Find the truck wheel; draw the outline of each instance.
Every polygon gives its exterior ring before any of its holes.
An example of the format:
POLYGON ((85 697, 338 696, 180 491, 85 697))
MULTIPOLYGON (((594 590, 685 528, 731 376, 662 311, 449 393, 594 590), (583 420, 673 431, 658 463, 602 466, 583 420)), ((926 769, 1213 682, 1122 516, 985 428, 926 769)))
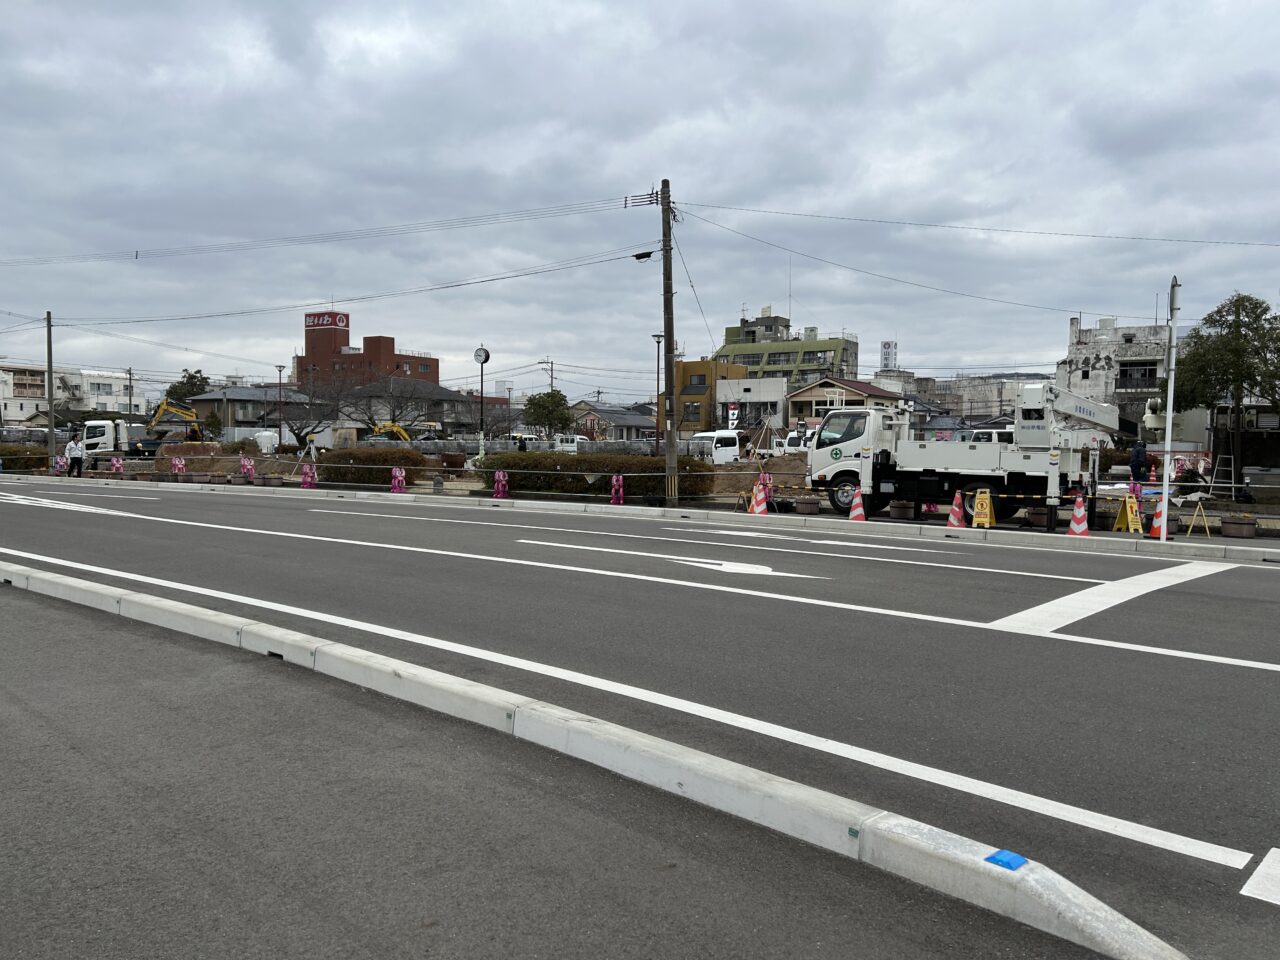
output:
POLYGON ((834 511, 838 514, 847 515, 852 507, 854 491, 860 482, 857 474, 847 474, 839 477, 828 486, 828 499, 834 511))

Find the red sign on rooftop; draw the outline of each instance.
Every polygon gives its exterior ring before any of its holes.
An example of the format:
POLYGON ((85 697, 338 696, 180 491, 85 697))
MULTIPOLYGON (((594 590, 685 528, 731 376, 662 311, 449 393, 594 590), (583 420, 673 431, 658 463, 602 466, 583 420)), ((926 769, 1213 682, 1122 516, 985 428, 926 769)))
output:
POLYGON ((305 329, 324 328, 349 328, 349 314, 340 312, 305 313, 305 329))

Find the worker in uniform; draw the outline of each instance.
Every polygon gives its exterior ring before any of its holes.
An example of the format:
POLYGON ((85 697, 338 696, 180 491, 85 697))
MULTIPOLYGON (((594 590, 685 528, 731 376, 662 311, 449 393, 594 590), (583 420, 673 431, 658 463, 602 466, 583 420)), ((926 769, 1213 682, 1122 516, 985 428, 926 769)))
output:
POLYGON ((64 448, 64 455, 68 461, 67 476, 81 478, 84 454, 84 448, 77 433, 73 435, 64 448))

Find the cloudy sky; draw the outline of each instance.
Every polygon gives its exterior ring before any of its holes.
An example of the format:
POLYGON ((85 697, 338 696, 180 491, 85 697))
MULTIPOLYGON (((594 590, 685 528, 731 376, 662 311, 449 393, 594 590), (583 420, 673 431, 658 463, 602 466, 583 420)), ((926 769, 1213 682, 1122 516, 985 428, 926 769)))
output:
POLYGON ((1064 353, 1070 313, 1154 317, 1176 272, 1182 283, 1183 320, 1196 318, 1236 290, 1279 298, 1280 193, 1274 188, 1280 145, 1280 7, 1251 2, 1027 3, 485 2, 462 4, 244 0, 209 2, 8 0, 0 27, 0 338, 0 356, 42 360, 44 334, 23 319, 54 311, 56 360, 73 365, 136 368, 161 381, 184 366, 270 379, 302 346, 303 305, 412 290, 579 260, 587 265, 482 284, 349 302, 354 335, 393 334, 401 347, 437 354, 446 383, 475 377, 474 347, 491 349, 488 379, 513 379, 516 391, 546 387, 545 357, 568 394, 630 401, 650 395, 661 312, 661 267, 626 255, 659 247, 659 210, 620 203, 670 178, 677 208, 676 333, 687 356, 710 354, 727 324, 768 304, 801 325, 859 336, 864 375, 875 367, 881 338, 898 339, 901 366, 941 375, 963 368, 1046 369, 1064 353), (1256 245, 1151 242, 876 223, 872 220, 1031 231, 1227 241, 1256 245), (249 244, 221 253, 199 247, 410 225, 415 228, 319 243, 249 244), (442 220, 483 220, 436 230, 442 220), (539 217, 491 217, 536 209, 539 217))

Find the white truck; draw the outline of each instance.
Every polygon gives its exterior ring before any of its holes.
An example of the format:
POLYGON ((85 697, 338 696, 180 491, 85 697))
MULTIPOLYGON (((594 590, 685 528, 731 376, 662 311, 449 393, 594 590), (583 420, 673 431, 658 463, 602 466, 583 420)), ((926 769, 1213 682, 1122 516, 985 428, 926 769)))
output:
MULTIPOLYGON (((892 500, 949 504, 960 490, 967 517, 971 517, 975 491, 986 487, 994 496, 996 519, 1007 519, 1028 503, 1015 497, 1035 497, 1033 503, 1057 506, 1068 491, 1092 492, 1096 484, 1096 456, 1087 457, 1089 464, 1082 467, 1082 450, 1097 449, 1105 435, 1118 429, 1117 407, 1075 395, 1046 383, 1019 387, 1012 442, 923 441, 912 439, 910 405, 881 408, 854 407, 831 410, 826 416, 808 450, 806 486, 815 491, 825 491, 835 511, 848 514, 855 489, 859 490, 868 516, 882 509, 892 500), (1099 442, 1073 448, 1089 429, 1099 442)), ((1057 512, 1049 511, 1051 525, 1057 512)))

